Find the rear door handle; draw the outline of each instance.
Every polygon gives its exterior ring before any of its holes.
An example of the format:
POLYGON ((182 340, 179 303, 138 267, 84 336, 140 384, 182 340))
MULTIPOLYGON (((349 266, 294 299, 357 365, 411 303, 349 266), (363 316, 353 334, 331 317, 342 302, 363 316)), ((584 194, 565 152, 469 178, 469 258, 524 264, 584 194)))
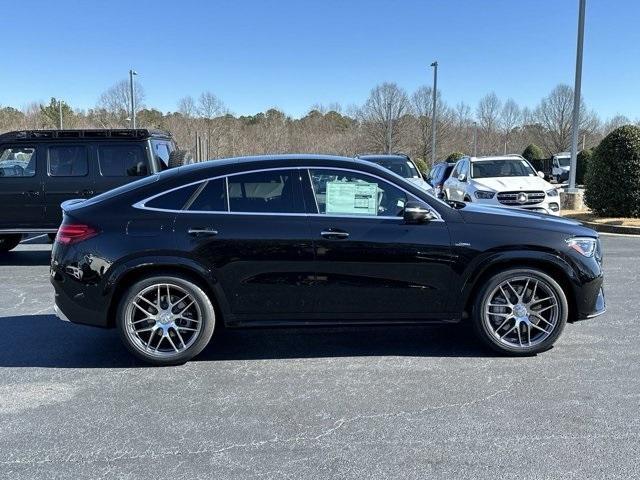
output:
POLYGON ((208 228, 189 228, 188 230, 188 234, 195 237, 199 237, 216 236, 218 233, 218 231, 214 229, 208 228))
POLYGON ((328 239, 345 239, 349 237, 349 233, 344 231, 336 230, 325 230, 321 232, 321 236, 328 239))
POLYGON ((40 191, 34 190, 30 190, 25 192, 25 195, 29 197, 37 197, 40 195, 40 191))

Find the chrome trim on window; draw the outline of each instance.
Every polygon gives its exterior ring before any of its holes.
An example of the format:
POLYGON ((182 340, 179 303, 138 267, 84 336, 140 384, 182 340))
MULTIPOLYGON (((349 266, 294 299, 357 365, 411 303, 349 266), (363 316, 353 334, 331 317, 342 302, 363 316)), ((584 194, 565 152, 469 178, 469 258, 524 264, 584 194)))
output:
MULTIPOLYGON (((306 169, 309 175, 309 178, 316 203, 317 213, 319 211, 311 177, 310 170, 333 170, 346 171, 370 176, 384 182, 390 184, 406 193, 414 200, 424 203, 427 203, 401 186, 381 177, 371 173, 358 170, 340 167, 312 166, 298 166, 294 167, 279 167, 258 169, 232 173, 195 181, 164 191, 133 204, 132 207, 139 209, 172 213, 186 213, 184 212, 199 214, 261 215, 276 216, 313 216, 347 218, 392 219, 402 219, 402 216, 344 215, 335 214, 307 213, 291 213, 249 212, 230 212, 229 185, 228 178, 234 176, 253 173, 272 171, 289 170, 299 170, 306 169), (195 211, 153 208, 154 207, 147 207, 146 203, 160 196, 188 186, 215 180, 224 178, 227 191, 227 211, 195 211)), ((444 222, 439 212, 429 206, 429 210, 437 217, 429 222, 444 222)))

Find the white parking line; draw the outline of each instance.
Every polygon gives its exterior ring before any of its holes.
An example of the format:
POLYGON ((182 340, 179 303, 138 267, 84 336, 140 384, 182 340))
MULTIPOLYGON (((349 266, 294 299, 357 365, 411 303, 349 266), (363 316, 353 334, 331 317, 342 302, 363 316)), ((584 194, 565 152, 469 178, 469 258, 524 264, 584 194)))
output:
POLYGON ((22 244, 28 243, 30 242, 41 238, 48 237, 48 234, 42 234, 34 237, 30 237, 20 242, 22 244))

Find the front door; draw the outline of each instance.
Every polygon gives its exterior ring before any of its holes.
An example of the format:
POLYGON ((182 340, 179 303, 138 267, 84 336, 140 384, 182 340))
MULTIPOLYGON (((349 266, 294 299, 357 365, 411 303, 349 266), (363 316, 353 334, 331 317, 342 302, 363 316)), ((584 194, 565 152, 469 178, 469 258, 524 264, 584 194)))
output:
POLYGON ((349 170, 333 169, 311 169, 304 187, 313 194, 305 194, 305 198, 314 198, 315 209, 310 216, 310 225, 316 253, 317 313, 343 319, 414 319, 442 318, 442 313, 447 311, 452 276, 450 240, 447 224, 440 220, 418 225, 406 225, 402 217, 404 205, 412 195, 380 178, 349 170))
POLYGON ((198 258, 204 258, 215 275, 229 309, 237 321, 279 321, 299 317, 300 313, 312 312, 313 306, 313 263, 314 255, 300 189, 300 169, 279 169, 232 175, 228 177, 228 186, 223 178, 210 181, 186 209, 176 216, 175 229, 177 240, 188 242, 187 248, 198 258))
POLYGON ((8 145, 0 145, 0 229, 17 229, 42 228, 44 213, 42 174, 44 163, 40 158, 42 154, 35 144, 31 145, 26 144, 8 145))

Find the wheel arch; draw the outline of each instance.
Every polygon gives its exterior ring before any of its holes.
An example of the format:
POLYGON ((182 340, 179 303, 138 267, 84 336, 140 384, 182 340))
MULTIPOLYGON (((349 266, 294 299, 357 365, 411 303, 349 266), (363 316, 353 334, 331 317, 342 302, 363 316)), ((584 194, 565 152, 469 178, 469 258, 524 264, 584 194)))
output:
POLYGON ((571 322, 577 320, 577 305, 573 277, 574 273, 568 265, 554 257, 541 256, 536 258, 528 256, 502 258, 486 263, 483 268, 479 268, 471 274, 463 289, 463 318, 468 318, 470 314, 474 300, 486 282, 488 278, 502 271, 520 268, 531 268, 539 270, 547 274, 560 284, 566 296, 569 309, 567 321, 571 322))
POLYGON ((200 265, 188 259, 177 258, 173 257, 160 259, 156 257, 151 261, 147 259, 140 259, 134 264, 129 264, 121 266, 108 281, 108 293, 109 299, 107 317, 107 327, 111 328, 115 327, 115 318, 119 302, 126 289, 142 278, 152 275, 174 275, 190 280, 203 289, 211 301, 217 314, 223 320, 219 324, 224 325, 224 316, 227 303, 221 288, 212 272, 200 265))

